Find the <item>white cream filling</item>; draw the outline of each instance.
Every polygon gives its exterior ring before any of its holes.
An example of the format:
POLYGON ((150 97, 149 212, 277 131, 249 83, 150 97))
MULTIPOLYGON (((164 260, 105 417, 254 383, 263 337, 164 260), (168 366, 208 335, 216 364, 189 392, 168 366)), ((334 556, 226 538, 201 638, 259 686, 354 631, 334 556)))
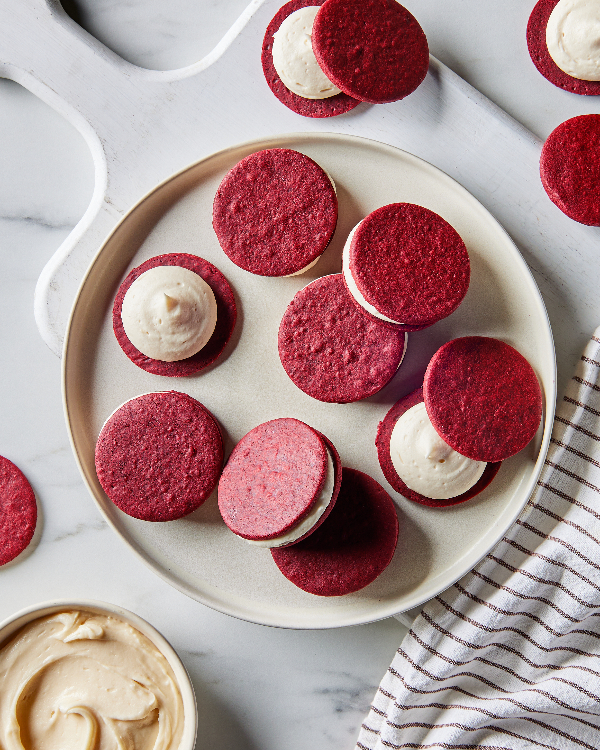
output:
POLYGON ((372 315, 377 318, 384 321, 396 324, 401 323, 382 314, 372 305, 366 300, 358 288, 351 272, 349 263, 350 259, 350 246, 355 233, 362 222, 359 222, 352 230, 349 235, 343 248, 342 263, 342 270, 345 280, 350 292, 359 305, 372 315))
POLYGON ((549 17, 546 29, 546 42, 549 54, 558 67, 567 74, 580 80, 593 81, 600 81, 600 0, 559 0, 549 17))
POLYGON ((404 483, 412 490, 428 498, 442 500, 459 496, 475 485, 485 470, 486 462, 474 461, 456 452, 437 434, 426 412, 425 404, 421 402, 405 412, 396 422, 390 438, 390 456, 395 470, 404 483))
POLYGON ((299 523, 283 534, 277 537, 266 540, 252 540, 246 539, 245 541, 257 546, 270 548, 283 546, 298 540, 314 527, 329 506, 332 500, 335 481, 335 469, 331 453, 328 447, 326 447, 327 455, 327 468, 326 478, 322 489, 316 501, 309 512, 299 523))
POLYGON ((312 46, 312 29, 315 17, 319 10, 318 6, 308 6, 298 10, 288 16, 274 35, 272 52, 273 64, 281 80, 290 91, 306 99, 318 100, 337 95, 341 92, 325 75, 317 63, 312 46))
POLYGON ((217 304, 212 289, 197 273, 179 266, 157 266, 141 274, 128 289, 123 301, 121 317, 126 335, 131 342, 140 352, 153 359, 169 362, 182 360, 194 355, 204 347, 213 333, 217 319, 217 304))

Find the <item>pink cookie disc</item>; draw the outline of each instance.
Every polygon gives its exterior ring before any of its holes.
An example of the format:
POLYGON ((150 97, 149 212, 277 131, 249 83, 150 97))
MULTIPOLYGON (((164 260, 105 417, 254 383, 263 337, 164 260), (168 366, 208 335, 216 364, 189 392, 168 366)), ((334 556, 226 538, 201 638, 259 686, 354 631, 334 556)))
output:
POLYGON ((0 455, 0 566, 13 560, 26 549, 33 537, 37 521, 37 505, 34 493, 28 481, 18 467, 9 460, 0 455))
POLYGON ((198 508, 215 488, 223 463, 223 442, 216 420, 202 404, 184 393, 172 391, 144 394, 125 403, 110 416, 102 428, 96 445, 95 460, 98 479, 109 499, 124 512, 133 517, 147 521, 170 521, 186 516, 198 508))
POLYGON ((143 370, 153 374, 171 377, 180 377, 192 375, 206 368, 219 357, 229 340, 235 326, 237 311, 233 292, 225 276, 212 264, 198 256, 187 254, 165 254, 149 259, 130 272, 119 288, 113 307, 113 329, 118 342, 124 352, 131 361, 143 370), (125 295, 132 284, 142 273, 158 266, 180 266, 196 273, 212 288, 217 305, 217 321, 214 332, 205 346, 194 355, 186 359, 172 362, 166 362, 150 358, 135 348, 126 335, 121 318, 121 311, 125 295))
POLYGON ((397 372, 406 348, 406 333, 384 326, 374 318, 363 314, 348 293, 341 273, 318 278, 296 294, 283 316, 279 329, 278 344, 280 358, 285 371, 298 388, 314 398, 325 402, 348 403, 369 397, 385 386, 397 372))
POLYGON ((325 483, 328 466, 328 448, 333 461, 335 474, 334 489, 329 507, 317 522, 310 533, 323 522, 334 506, 341 479, 341 466, 336 449, 325 436, 297 419, 281 418, 258 425, 242 438, 231 453, 219 482, 218 495, 219 509, 226 525, 238 536, 251 540, 270 540, 286 533, 303 520, 315 504, 325 483))
POLYGON ((474 460, 492 462, 501 461, 519 452, 532 440, 539 426, 542 413, 542 393, 537 377, 529 362, 514 348, 494 338, 472 336, 455 339, 442 346, 431 359, 424 376, 423 395, 428 415, 436 431, 448 445, 461 454, 474 460))
POLYGON ((272 556, 281 573, 296 586, 309 593, 321 596, 340 596, 360 590, 375 580, 391 562, 396 547, 399 531, 398 519, 393 501, 385 490, 371 477, 359 471, 344 467, 340 492, 335 506, 325 523, 305 540, 284 549, 271 549, 272 556))
POLYGON ((488 486, 499 470, 501 462, 488 463, 482 475, 476 484, 464 493, 453 498, 442 500, 429 498, 409 488, 396 472, 390 454, 390 442, 392 432, 399 418, 407 411, 423 401, 423 389, 420 388, 405 396, 396 403, 388 412, 378 427, 376 442, 379 462, 384 475, 394 490, 410 500, 431 507, 445 507, 454 505, 470 499, 480 493, 488 486))
POLYGON ((572 118, 562 123, 550 134, 543 147, 540 160, 540 175, 543 186, 552 202, 564 213, 572 219, 583 224, 600 227, 600 203, 599 196, 600 174, 600 114, 590 114, 572 118))
POLYGON ((367 216, 356 228, 349 246, 349 271, 359 291, 367 302, 387 318, 413 330, 420 330, 451 314, 461 303, 468 289, 470 278, 470 261, 464 242, 454 228, 440 216, 429 209, 410 203, 394 203, 377 209, 367 216))
POLYGON ((538 71, 549 81, 556 86, 570 92, 582 95, 600 95, 600 81, 586 81, 572 77, 560 69, 549 54, 546 42, 546 29, 549 18, 559 0, 539 0, 530 15, 527 27, 527 43, 530 56, 538 71))
POLYGON ((289 149, 268 149, 251 154, 243 159, 225 175, 216 193, 213 206, 213 226, 221 247, 233 263, 254 274, 265 276, 284 276, 301 272, 321 255, 329 243, 336 227, 338 206, 335 190, 330 179, 321 167, 302 153, 289 149))
POLYGON ((320 6, 325 0, 292 0, 283 6, 274 17, 267 28, 263 42, 261 60, 265 78, 271 90, 280 102, 296 113, 308 117, 322 118, 340 115, 355 108, 360 102, 344 93, 323 99, 307 99, 296 94, 286 87, 280 78, 274 66, 272 57, 273 37, 285 19, 295 11, 305 7, 320 6))
POLYGON ((342 91, 358 100, 373 103, 392 102, 403 98, 416 89, 425 78, 429 63, 429 52, 426 36, 415 18, 401 5, 394 0, 326 0, 315 18, 312 40, 315 57, 326 76, 342 91))

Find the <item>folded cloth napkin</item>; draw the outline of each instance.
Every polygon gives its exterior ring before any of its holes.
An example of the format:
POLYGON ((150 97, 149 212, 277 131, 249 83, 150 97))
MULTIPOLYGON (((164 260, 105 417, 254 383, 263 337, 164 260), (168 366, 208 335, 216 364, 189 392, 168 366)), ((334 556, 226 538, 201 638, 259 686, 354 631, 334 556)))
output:
POLYGON ((466 748, 543 748, 563 750, 600 748, 600 327, 586 348, 557 411, 549 453, 538 486, 521 515, 505 537, 472 572, 424 607, 403 641, 380 686, 358 738, 356 749, 439 748, 455 750, 466 748))

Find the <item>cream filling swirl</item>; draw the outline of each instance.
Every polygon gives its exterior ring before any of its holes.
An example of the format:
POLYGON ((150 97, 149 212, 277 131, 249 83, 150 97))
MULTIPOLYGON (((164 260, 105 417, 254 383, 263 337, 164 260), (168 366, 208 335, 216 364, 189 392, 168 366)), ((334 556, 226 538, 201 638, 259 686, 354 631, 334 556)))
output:
POLYGON ((408 488, 428 498, 442 500, 459 496, 476 484, 485 470, 486 462, 475 461, 464 456, 455 451, 437 434, 426 412, 425 404, 421 402, 405 412, 397 421, 392 431, 390 442, 390 455, 394 469, 408 488))
POLYGON ((592 81, 600 81, 600 0, 559 0, 550 15, 546 29, 546 44, 551 58, 562 71, 579 80, 592 81))

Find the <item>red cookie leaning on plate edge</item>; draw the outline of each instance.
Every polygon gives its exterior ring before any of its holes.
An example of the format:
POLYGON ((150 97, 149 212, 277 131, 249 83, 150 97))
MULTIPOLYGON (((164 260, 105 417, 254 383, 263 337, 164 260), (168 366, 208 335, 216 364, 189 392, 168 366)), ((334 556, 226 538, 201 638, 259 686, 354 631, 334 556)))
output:
POLYGON ((272 49, 274 36, 285 19, 294 12, 302 8, 322 5, 325 0, 292 0, 281 7, 268 26, 263 40, 261 60, 265 78, 272 92, 283 104, 296 113, 308 117, 322 118, 340 115, 355 108, 360 102, 343 92, 331 97, 323 99, 307 99, 293 92, 285 86, 278 74, 273 63, 272 49))
POLYGON ((556 86, 570 92, 582 95, 600 95, 600 81, 589 81, 578 79, 569 75, 558 67, 550 55, 546 41, 546 30, 549 18, 559 0, 539 0, 530 15, 527 27, 527 43, 530 56, 538 71, 549 81, 556 86))
POLYGON ((225 276, 212 264, 200 257, 189 254, 173 253, 153 257, 131 271, 119 288, 113 306, 113 329, 118 342, 123 351, 132 362, 142 369, 150 373, 170 377, 182 377, 192 375, 206 368, 216 360, 227 345, 235 326, 237 311, 234 294, 225 276), (212 289, 217 307, 217 320, 213 334, 205 346, 193 356, 178 361, 168 362, 152 359, 141 352, 134 346, 126 335, 121 316, 123 301, 128 290, 136 279, 146 271, 159 266, 179 266, 198 274, 212 289))
POLYGON ((540 424, 543 404, 541 388, 532 366, 516 349, 498 339, 478 336, 469 336, 452 340, 440 348, 431 359, 424 376, 423 395, 428 415, 436 431, 449 446, 462 455, 476 461, 496 462, 502 461, 519 452, 532 440, 540 424))

